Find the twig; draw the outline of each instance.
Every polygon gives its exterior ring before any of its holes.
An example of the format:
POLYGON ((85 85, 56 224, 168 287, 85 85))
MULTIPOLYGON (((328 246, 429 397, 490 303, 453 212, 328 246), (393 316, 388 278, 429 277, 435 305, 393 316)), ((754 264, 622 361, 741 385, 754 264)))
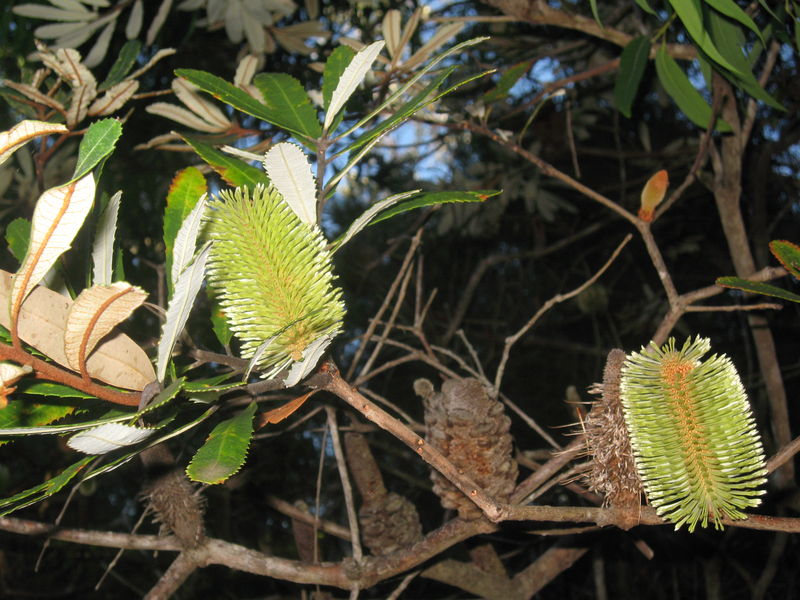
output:
POLYGON ((766 466, 767 472, 771 473, 791 459, 800 451, 800 435, 781 448, 767 461, 766 466))
POLYGON ((154 587, 145 595, 145 600, 160 600, 170 598, 193 572, 201 565, 198 562, 198 553, 194 550, 187 550, 181 552, 162 576, 154 587))
POLYGON ((578 287, 564 294, 558 294, 546 301, 528 322, 514 334, 506 338, 501 359, 496 374, 494 384, 494 389, 499 390, 510 353, 511 348, 539 319, 544 314, 554 306, 579 294, 596 282, 599 278, 610 266, 628 242, 632 239, 632 235, 628 234, 618 246, 603 266, 591 277, 578 287))
POLYGON ((331 438, 337 465, 343 490, 351 536, 351 543, 353 550, 353 558, 359 563, 363 558, 363 552, 361 546, 358 519, 353 496, 353 492, 342 447, 336 420, 336 409, 331 406, 326 406, 326 411, 328 423, 328 428, 331 434, 331 438))
POLYGON ((405 589, 406 589, 413 579, 417 577, 421 571, 415 570, 405 576, 401 582, 389 596, 387 596, 387 600, 397 600, 405 589))
POLYGON ((329 361, 320 369, 329 375, 329 381, 322 387, 345 401, 371 421, 394 436, 416 452, 424 460, 436 469, 479 507, 490 520, 495 521, 502 518, 502 512, 496 502, 483 491, 479 486, 456 467, 434 447, 426 444, 426 441, 401 422, 370 401, 343 380, 335 366, 329 361))
MULTIPOLYGON (((319 464, 317 474, 315 488, 315 515, 318 517, 321 511, 321 498, 323 470, 325 459, 327 452, 327 439, 329 428, 325 427, 323 431, 320 446, 319 464)), ((316 534, 318 524, 315 520, 314 527, 315 532, 314 539, 314 545, 313 552, 314 564, 318 563, 320 559, 318 537, 316 534)))
POLYGON ((547 432, 546 430, 536 423, 536 421, 509 398, 505 394, 500 393, 500 398, 506 406, 507 406, 521 418, 529 427, 535 431, 549 444, 556 450, 561 450, 562 448, 547 432))
POLYGON ((301 510, 292 504, 272 495, 266 496, 266 504, 281 513, 293 519, 307 523, 315 526, 319 529, 331 535, 347 541, 351 541, 351 534, 348 529, 334 522, 322 519, 305 511, 301 510))
POLYGON ((375 316, 371 319, 367 329, 361 337, 361 341, 349 368, 347 374, 348 379, 352 378, 355 371, 368 342, 374 333, 383 314, 387 310, 393 296, 401 282, 421 239, 422 229, 420 228, 412 239, 408 250, 399 270, 375 316))

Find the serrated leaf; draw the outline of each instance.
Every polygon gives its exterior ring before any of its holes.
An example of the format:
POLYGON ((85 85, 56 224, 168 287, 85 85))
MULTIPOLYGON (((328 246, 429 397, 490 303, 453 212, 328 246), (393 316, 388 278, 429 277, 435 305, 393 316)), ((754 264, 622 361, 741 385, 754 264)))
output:
MULTIPOLYGON (((18 388, 18 392, 22 394, 47 396, 57 398, 80 398, 85 399, 94 398, 94 396, 68 386, 51 382, 42 381, 38 381, 29 385, 21 384, 18 388)), ((55 405, 63 409, 65 405, 55 405)), ((38 426, 46 423, 34 423, 38 426)), ((69 407, 70 411, 74 410, 74 407, 69 407)), ((5 424, 1 427, 8 427, 5 424)), ((62 415, 55 418, 61 418, 62 415)))
POLYGON ((123 282, 118 282, 111 285, 96 285, 82 291, 70 307, 67 316, 64 335, 64 350, 69 366, 75 370, 81 370, 86 360, 100 340, 112 331, 114 327, 129 317, 131 313, 143 303, 148 294, 139 288, 123 282))
POLYGON ((122 47, 104 82, 98 88, 99 91, 104 91, 120 83, 129 73, 136 63, 137 58, 141 49, 141 41, 134 39, 130 39, 122 47))
POLYGON ((172 104, 164 102, 156 102, 149 105, 145 108, 146 112, 164 117, 175 121, 187 127, 206 133, 219 133, 226 130, 227 126, 223 127, 208 122, 188 109, 172 104))
POLYGON ((483 95, 482 99, 485 104, 489 104, 503 99, 507 97, 512 87, 528 72, 536 59, 530 59, 516 64, 505 70, 494 88, 490 90, 483 95))
POLYGON ((74 450, 93 455, 101 455, 122 448, 136 444, 152 436, 156 429, 143 428, 117 423, 110 423, 75 434, 67 441, 67 445, 74 450))
POLYGON ((370 225, 383 221, 405 212, 419 208, 441 204, 452 203, 469 203, 482 202, 501 193, 501 190, 478 190, 474 191, 449 191, 425 193, 418 197, 390 208, 381 213, 375 218, 371 220, 370 225))
MULTIPOLYGON (((234 86, 221 78, 206 72, 192 69, 178 69, 175 74, 184 78, 218 99, 245 113, 288 130, 299 135, 317 137, 321 134, 321 128, 305 93, 299 83, 291 78, 294 82, 293 89, 300 88, 305 99, 292 94, 294 100, 302 106, 305 101, 313 118, 301 120, 303 124, 298 124, 294 115, 285 113, 285 102, 279 102, 277 106, 264 104, 253 98, 246 92, 234 86), (306 132, 306 126, 311 127, 310 131, 306 132)), ((280 88, 269 92, 274 102, 273 93, 278 100, 289 92, 280 88)), ((267 86, 275 80, 262 74, 261 83, 267 86)), ((259 88, 263 95, 264 89, 259 88)))
POLYGON ((781 263, 786 270, 796 279, 800 279, 800 246, 786 240, 775 240, 770 242, 769 246, 772 253, 781 263))
POLYGON ((649 58, 650 48, 650 39, 646 36, 639 36, 627 44, 621 55, 620 66, 615 83, 614 92, 614 101, 617 108, 627 118, 631 118, 631 108, 636 95, 649 58))
POLYGON ((96 285, 108 285, 112 283, 114 254, 114 244, 118 214, 122 192, 118 190, 109 200, 96 223, 92 254, 93 270, 92 282, 96 285))
MULTIPOLYGON (((655 64, 658 77, 664 88, 685 115, 694 123, 704 129, 708 127, 712 114, 711 107, 692 85, 683 71, 668 54, 663 45, 656 54, 655 64)), ((731 132, 731 126, 719 117, 716 121, 716 130, 722 132, 731 132)))
POLYGON ((63 470, 60 474, 52 478, 47 481, 7 498, 0 500, 0 516, 3 516, 36 503, 58 492, 83 470, 94 458, 90 456, 84 458, 63 470))
POLYGON ((63 124, 53 123, 31 120, 26 120, 19 123, 8 131, 0 133, 0 164, 2 164, 19 148, 23 145, 36 137, 58 133, 65 133, 69 131, 63 124))
POLYGON ((245 461, 253 433, 253 419, 257 406, 255 402, 251 402, 246 409, 237 415, 216 425, 201 448, 195 454, 186 470, 188 477, 194 481, 210 484, 217 484, 225 481, 240 470, 245 461))
POLYGON ((15 321, 23 301, 30 292, 41 280, 54 264, 60 255, 70 248, 72 241, 83 223, 93 203, 95 188, 94 177, 90 173, 81 179, 69 184, 46 191, 38 200, 32 220, 30 245, 20 268, 14 278, 11 300, 12 323, 15 321))
POLYGON ((72 179, 76 180, 82 178, 88 173, 102 160, 114 150, 117 141, 121 135, 122 129, 120 122, 115 119, 105 119, 93 123, 83 137, 80 144, 78 159, 72 179))
POLYGON ((17 261, 21 264, 24 259, 30 240, 30 232, 31 226, 30 221, 22 217, 18 217, 11 222, 7 227, 5 237, 9 250, 17 261))
POLYGON ((767 283, 750 281, 739 277, 731 276, 717 278, 715 283, 723 287, 738 289, 747 292, 755 293, 800 303, 800 296, 776 286, 767 283))
POLYGON ((290 131, 312 139, 319 137, 322 133, 316 112, 310 100, 301 83, 293 77, 284 73, 260 73, 254 77, 253 82, 262 95, 266 106, 281 118, 283 124, 275 122, 274 124, 284 127, 290 131))
POLYGON ((312 226, 317 224, 316 195, 316 182, 305 154, 297 145, 285 141, 272 147, 266 154, 264 158, 264 167, 273 185, 282 196, 285 201, 302 222, 312 226))
MULTIPOLYGON (((18 333, 21 339, 60 365, 68 366, 63 343, 66 319, 71 301, 57 292, 41 287, 36 287, 27 298, 19 314, 18 333)), ((92 377, 109 384, 129 389, 140 390, 155 379, 155 372, 148 356, 135 342, 125 335, 118 333, 103 341, 88 360, 87 369, 92 377)), ((12 282, 10 273, 0 270, 0 306, 8 306, 12 282)), ((0 310, 0 325, 10 330, 10 319, 8 310, 0 310)))
POLYGON ((244 186, 252 190, 259 184, 268 185, 269 180, 264 171, 218 150, 213 146, 190 136, 182 136, 183 140, 192 147, 195 152, 208 164, 230 185, 234 187, 244 186))
POLYGON ((171 281, 176 284, 180 276, 190 262, 195 254, 197 240, 203 224, 203 218, 206 205, 206 194, 200 196, 192 210, 182 223, 175 238, 172 260, 171 271, 171 281))
POLYGON ((337 114, 344 106, 347 101, 366 76, 377 56, 385 45, 385 41, 377 41, 360 50, 354 57, 342 73, 331 97, 330 103, 327 109, 323 129, 327 131, 337 114))
POLYGON ((203 281, 204 270, 208 256, 209 248, 207 244, 199 253, 192 264, 183 271, 176 284, 174 293, 169 303, 161 337, 158 345, 157 364, 157 376, 159 381, 164 381, 168 364, 171 358, 171 354, 178 337, 185 325, 203 281))
POLYGON ((172 181, 167 195, 163 222, 164 232, 163 237, 165 246, 166 262, 166 272, 169 276, 167 282, 170 295, 178 276, 173 276, 174 252, 175 241, 181 227, 185 220, 195 207, 202 196, 206 193, 207 187, 205 178, 201 172, 194 167, 187 167, 178 172, 172 181))
POLYGON ((355 219, 348 228, 332 245, 332 252, 336 251, 372 222, 378 214, 397 204, 403 200, 419 193, 419 190, 413 190, 397 194, 376 202, 355 219))
POLYGON ((327 110, 330 104, 331 98, 343 72, 351 62, 356 52, 346 45, 340 45, 331 54, 325 64, 323 75, 322 89, 323 101, 323 107, 327 110))

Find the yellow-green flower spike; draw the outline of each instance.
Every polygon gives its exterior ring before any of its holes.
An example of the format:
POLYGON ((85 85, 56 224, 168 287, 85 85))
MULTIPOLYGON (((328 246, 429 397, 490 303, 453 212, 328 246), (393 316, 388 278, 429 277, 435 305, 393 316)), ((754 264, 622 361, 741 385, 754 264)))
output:
POLYGON ((219 199, 209 204, 207 232, 212 242, 207 271, 209 283, 218 297, 231 329, 242 344, 241 355, 249 359, 262 347, 257 367, 266 378, 272 376, 291 363, 301 359, 303 351, 313 342, 323 336, 332 337, 340 331, 345 310, 341 298, 341 290, 334 287, 330 255, 326 249, 326 240, 318 227, 301 222, 275 189, 258 186, 251 192, 245 187, 220 192, 219 199))
POLYGON ((690 532, 699 524, 706 528, 710 520, 720 530, 722 518, 738 519, 746 517, 742 510, 759 505, 766 474, 763 448, 743 386, 734 366, 725 355, 714 355, 703 362, 699 359, 710 350, 710 340, 698 337, 686 341, 679 351, 673 339, 659 349, 652 345, 628 356, 622 368, 621 391, 624 412, 638 471, 649 500, 661 517, 675 524, 676 529, 687 523, 690 532))

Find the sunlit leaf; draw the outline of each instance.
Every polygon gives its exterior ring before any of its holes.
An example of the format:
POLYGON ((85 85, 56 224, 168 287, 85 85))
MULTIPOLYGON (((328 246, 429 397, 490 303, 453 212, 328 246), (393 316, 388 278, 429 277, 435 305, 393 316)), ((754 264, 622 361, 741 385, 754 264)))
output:
POLYGON ((686 28, 690 35, 698 45, 708 56, 712 60, 719 65, 735 73, 740 74, 739 70, 722 56, 714 44, 705 26, 702 11, 700 0, 669 0, 669 2, 686 28))
POLYGON ((115 119, 106 119, 93 123, 83 137, 80 144, 78 159, 72 179, 80 179, 88 173, 104 158, 113 151, 117 141, 121 135, 122 129, 120 122, 115 119))
POLYGON ((188 215, 192 212, 201 196, 206 193, 207 187, 205 178, 201 172, 194 167, 187 167, 178 172, 171 182, 167 196, 163 221, 166 262, 166 272, 169 276, 167 282, 170 295, 177 277, 173 278, 173 257, 175 240, 181 227, 188 215))
POLYGON ((210 484, 217 484, 225 481, 237 472, 245 462, 253 431, 253 419, 257 406, 255 402, 251 402, 248 407, 237 415, 216 425, 201 448, 195 454, 186 470, 188 477, 194 481, 210 484))
POLYGON ((0 164, 4 163, 17 149, 29 141, 39 136, 60 133, 65 133, 69 130, 62 124, 30 120, 26 120, 19 123, 8 131, 0 133, 0 164))
POLYGON ((237 158, 221 152, 213 146, 190 136, 183 136, 183 138, 203 160, 207 163, 232 187, 245 186, 252 190, 259 184, 268 185, 269 180, 263 169, 255 167, 237 158))
POLYGON ((370 223, 371 225, 391 218, 402 213, 419 208, 441 204, 452 203, 467 203, 482 202, 501 193, 499 190, 476 190, 474 191, 450 191, 426 193, 381 212, 370 223))
POLYGON ((375 203, 354 220, 345 232, 333 243, 333 251, 337 250, 368 225, 378 214, 405 199, 417 194, 420 190, 414 190, 394 195, 379 201, 375 203))
POLYGON ((275 124, 285 128, 290 131, 312 139, 321 136, 321 128, 314 108, 311 103, 307 94, 298 80, 286 73, 260 73, 254 77, 253 82, 261 93, 265 104, 274 114, 279 115, 282 123, 271 121, 275 124))
POLYGON ((47 190, 38 200, 32 220, 30 245, 24 260, 14 279, 11 297, 11 307, 12 321, 15 320, 24 299, 41 280, 54 264, 57 259, 68 249, 92 206, 95 190, 95 183, 91 173, 67 185, 47 190))
POLYGON ((136 444, 152 436, 156 429, 143 428, 117 423, 110 423, 75 434, 67 441, 67 445, 73 449, 87 454, 100 455, 122 448, 136 444))
POLYGON ((64 335, 64 350, 69 366, 78 371, 100 340, 106 336, 117 325, 129 317, 131 313, 143 303, 148 294, 139 288, 123 282, 118 282, 110 285, 96 285, 82 291, 70 307, 67 316, 64 335))
POLYGON ((178 337, 185 325, 203 281, 204 270, 208 256, 209 248, 208 244, 197 256, 192 264, 183 271, 176 284, 174 293, 169 303, 166 318, 158 346, 157 363, 157 374, 159 382, 164 380, 173 349, 178 337))
POLYGON ((385 45, 383 41, 373 43, 359 51, 353 58, 350 63, 341 74, 331 98, 325 117, 324 128, 327 131, 337 113, 342 109, 347 101, 366 76, 377 56, 385 45))
POLYGON ((171 279, 174 286, 177 282, 180 275, 191 261, 195 253, 197 240, 203 224, 203 217, 206 206, 206 196, 204 193, 196 203, 192 210, 184 220, 175 238, 173 253, 173 258, 171 268, 171 279))
POLYGON ((118 191, 109 200, 96 223, 92 254, 93 270, 93 284, 105 285, 112 284, 114 253, 114 244, 118 214, 122 192, 118 191))
POLYGON ((264 167, 272 183, 295 214, 299 217, 301 221, 309 225, 316 225, 317 221, 316 200, 316 183, 305 153, 293 143, 283 142, 272 147, 266 154, 264 160, 264 167))

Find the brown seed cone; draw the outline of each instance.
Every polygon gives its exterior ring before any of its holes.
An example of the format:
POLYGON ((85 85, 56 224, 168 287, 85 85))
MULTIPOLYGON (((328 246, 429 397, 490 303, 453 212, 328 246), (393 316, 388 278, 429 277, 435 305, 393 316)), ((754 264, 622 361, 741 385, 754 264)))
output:
POLYGON ((363 504, 359 512, 359 520, 362 530, 362 540, 374 555, 386 555, 411 545, 422 539, 422 530, 418 513, 415 506, 406 498, 393 492, 389 492, 375 501, 363 504))
MULTIPOLYGON (((469 476, 489 495, 499 502, 507 502, 513 490, 518 473, 518 466, 513 457, 510 421, 501 403, 488 395, 485 389, 477 379, 450 379, 443 384, 441 393, 436 393, 428 380, 417 380, 414 385, 416 393, 423 397, 425 410, 426 442, 437 448, 455 466, 469 476)), ((439 496, 444 507, 457 510, 461 518, 468 519, 477 519, 483 514, 474 503, 437 471, 432 471, 433 491, 439 496)))
POLYGON ((591 410, 584 423, 587 445, 587 455, 591 458, 588 471, 584 476, 589 489, 603 495, 605 506, 622 509, 623 514, 628 515, 619 524, 624 530, 638 523, 638 509, 643 489, 637 471, 624 417, 620 395, 620 370, 626 358, 624 351, 613 348, 609 353, 606 364, 603 383, 594 386, 594 391, 601 393, 600 397, 593 402, 591 410))
POLYGON ((142 499, 153 512, 155 521, 161 523, 163 529, 174 534, 185 548, 194 548, 205 539, 204 516, 204 503, 202 498, 181 469, 176 466, 173 456, 165 444, 159 444, 142 452, 140 456, 147 470, 148 483, 144 487, 140 495, 142 499))

